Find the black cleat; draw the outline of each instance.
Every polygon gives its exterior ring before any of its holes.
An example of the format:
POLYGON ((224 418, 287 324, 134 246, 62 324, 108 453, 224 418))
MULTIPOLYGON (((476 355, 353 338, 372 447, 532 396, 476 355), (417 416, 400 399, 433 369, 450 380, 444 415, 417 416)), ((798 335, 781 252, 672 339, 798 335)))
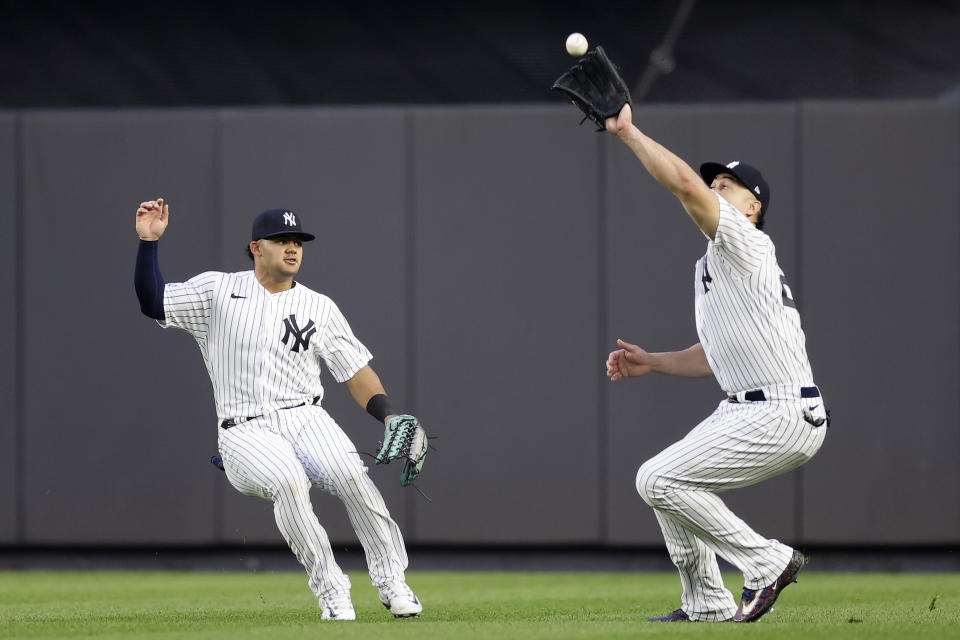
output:
POLYGON ((787 567, 772 585, 761 589, 749 589, 744 587, 741 603, 733 618, 733 622, 753 622, 759 620, 763 615, 771 610, 780 592, 792 583, 797 581, 796 576, 809 561, 809 557, 800 552, 795 550, 787 567))
POLYGON ((671 613, 660 617, 652 617, 647 620, 653 622, 691 622, 689 616, 681 609, 677 609, 671 613))

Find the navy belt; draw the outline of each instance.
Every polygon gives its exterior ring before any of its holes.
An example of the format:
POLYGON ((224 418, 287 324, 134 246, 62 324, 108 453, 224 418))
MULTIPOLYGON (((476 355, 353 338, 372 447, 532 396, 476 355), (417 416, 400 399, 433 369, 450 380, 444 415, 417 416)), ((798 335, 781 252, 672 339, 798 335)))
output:
MULTIPOLYGON (((766 401, 767 399, 763 391, 761 390, 753 390, 745 393, 744 396, 744 400, 752 402, 761 401, 766 401)), ((800 387, 800 398, 813 398, 821 396, 819 389, 815 386, 811 387, 800 387)), ((736 396, 728 394, 728 402, 735 403, 739 402, 736 396)))
MULTIPOLYGON (((227 429, 247 421, 260 417, 260 415, 256 416, 252 416, 238 419, 233 418, 225 420, 220 423, 220 428, 227 429)), ((288 409, 297 408, 308 404, 306 401, 296 405, 281 408, 280 410, 284 410, 288 409)), ((310 404, 315 405, 319 402, 322 396, 315 396, 310 404)))

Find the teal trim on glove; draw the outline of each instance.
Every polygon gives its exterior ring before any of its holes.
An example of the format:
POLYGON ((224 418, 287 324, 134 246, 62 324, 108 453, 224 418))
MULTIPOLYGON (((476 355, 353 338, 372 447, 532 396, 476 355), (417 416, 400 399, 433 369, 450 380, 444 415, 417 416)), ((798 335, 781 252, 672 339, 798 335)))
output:
POLYGON ((428 447, 428 439, 424 430, 415 416, 405 414, 392 417, 386 421, 384 437, 375 459, 377 464, 387 464, 393 460, 403 458, 404 464, 401 473, 401 486, 408 486, 419 474, 422 469, 428 447))

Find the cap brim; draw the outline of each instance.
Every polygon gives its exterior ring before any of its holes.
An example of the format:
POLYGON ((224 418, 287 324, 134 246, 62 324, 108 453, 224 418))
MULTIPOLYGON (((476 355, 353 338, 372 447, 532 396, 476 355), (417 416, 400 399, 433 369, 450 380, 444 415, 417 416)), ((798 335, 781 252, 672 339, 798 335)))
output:
POLYGON ((708 186, 711 185, 716 176, 722 173, 726 173, 736 176, 738 181, 743 182, 736 174, 734 170, 729 168, 725 164, 710 162, 701 164, 699 171, 701 176, 708 186))
POLYGON ((279 232, 277 233, 269 234, 261 237, 267 239, 275 237, 284 236, 291 236, 296 237, 304 241, 311 241, 315 239, 315 235, 303 232, 279 232))

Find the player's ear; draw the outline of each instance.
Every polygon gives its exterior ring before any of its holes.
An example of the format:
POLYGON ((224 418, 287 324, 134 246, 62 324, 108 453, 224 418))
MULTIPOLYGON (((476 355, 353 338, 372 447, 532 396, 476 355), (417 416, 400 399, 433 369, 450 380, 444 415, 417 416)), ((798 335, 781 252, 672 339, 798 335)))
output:
POLYGON ((249 245, 250 252, 255 256, 262 256, 259 245, 257 241, 251 241, 249 245))

